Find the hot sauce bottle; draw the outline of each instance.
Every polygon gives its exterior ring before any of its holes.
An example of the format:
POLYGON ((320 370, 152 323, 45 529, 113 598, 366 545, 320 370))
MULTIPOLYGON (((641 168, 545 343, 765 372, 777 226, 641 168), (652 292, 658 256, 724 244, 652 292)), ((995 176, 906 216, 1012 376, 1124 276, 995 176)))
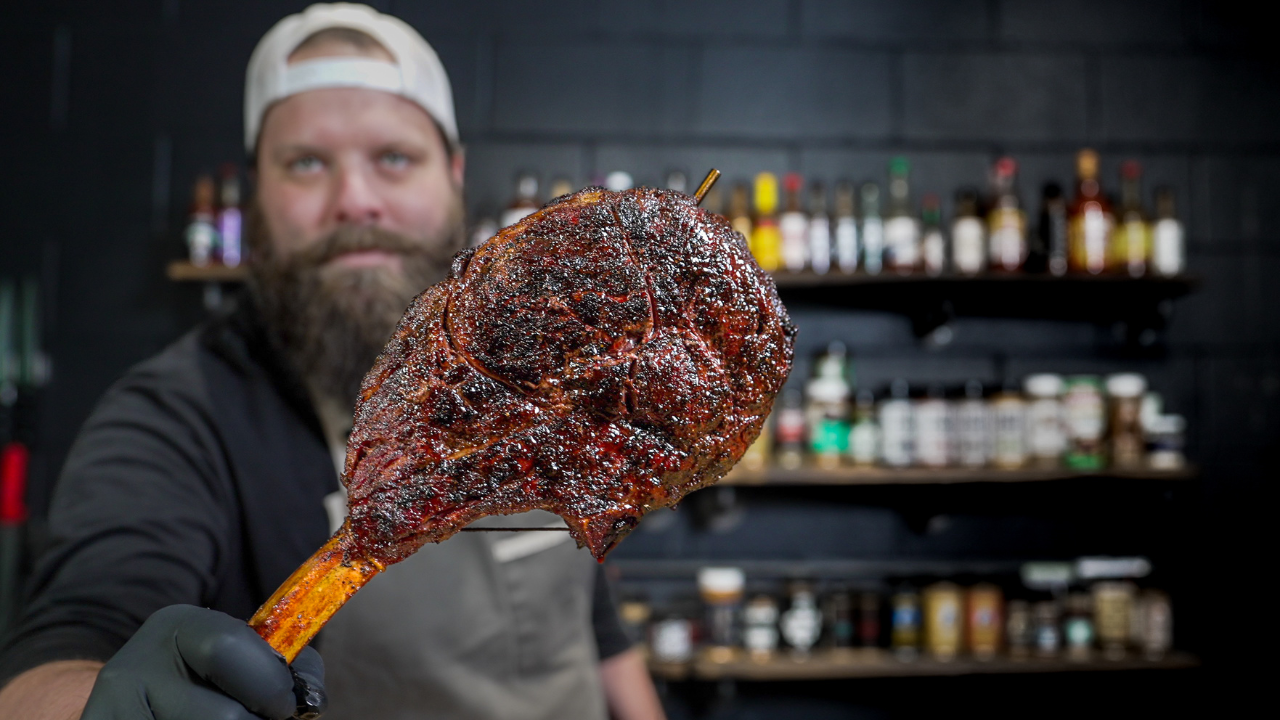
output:
POLYGON ((1016 271, 1021 269, 1027 257, 1028 249, 1025 214, 1021 208, 1016 189, 1017 164, 1012 158, 1004 157, 996 162, 992 176, 993 190, 992 205, 988 214, 990 266, 994 269, 1016 271))
POLYGON ((756 175, 754 196, 755 214, 749 245, 752 252, 761 268, 767 272, 775 272, 781 267, 782 236, 776 215, 778 207, 778 185, 776 176, 766 171, 756 175))
POLYGON ((827 209, 825 188, 821 182, 813 182, 810 187, 809 212, 810 213, 807 232, 810 269, 816 274, 824 274, 828 272, 831 262, 832 241, 831 224, 827 209))
POLYGON ((978 195, 974 189, 962 189, 956 194, 956 210, 951 229, 952 249, 952 265, 958 274, 972 276, 981 273, 986 265, 986 227, 978 215, 978 195))
POLYGON ((920 223, 911 211, 909 188, 909 164, 905 158, 899 157, 892 160, 889 167, 889 198, 888 211, 884 224, 884 264, 900 274, 908 274, 915 271, 920 261, 920 242, 921 236, 920 223))
POLYGON ((1077 182, 1076 195, 1068 210, 1068 262, 1070 271, 1100 274, 1106 269, 1115 221, 1110 204, 1102 192, 1098 180, 1098 155, 1093 151, 1085 148, 1077 156, 1077 182))
POLYGON ((785 208, 779 219, 779 229, 781 237, 781 253, 784 266, 788 271, 795 272, 802 271, 808 263, 810 255, 808 237, 809 219, 805 212, 801 202, 801 193, 803 189, 803 181, 800 175, 792 172, 784 176, 785 208))
POLYGON ((843 181, 836 185, 835 191, 834 250, 836 263, 842 273, 853 273, 858 266, 859 254, 858 230, 855 214, 855 189, 851 182, 843 181))
POLYGON ((941 213, 939 197, 933 194, 925 194, 922 198, 921 205, 922 209, 921 216, 923 227, 923 233, 921 243, 924 268, 927 274, 932 277, 940 276, 944 272, 946 267, 947 249, 945 237, 941 226, 941 213))
MULTIPOLYGON (((750 243, 752 236, 752 220, 750 214, 750 186, 745 183, 736 183, 730 194, 727 217, 733 229, 743 235, 750 243)), ((712 192, 716 191, 713 186, 712 192)))
POLYGON ((878 275, 882 269, 885 251, 885 241, 884 226, 880 209, 880 187, 874 183, 865 183, 861 189, 862 217, 861 240, 865 273, 872 275, 878 275))
POLYGON ((1146 274, 1151 246, 1151 227, 1142 206, 1141 195, 1141 165, 1136 161, 1130 160, 1123 163, 1121 167, 1122 184, 1119 222, 1114 231, 1110 266, 1117 272, 1134 277, 1140 277, 1146 274))

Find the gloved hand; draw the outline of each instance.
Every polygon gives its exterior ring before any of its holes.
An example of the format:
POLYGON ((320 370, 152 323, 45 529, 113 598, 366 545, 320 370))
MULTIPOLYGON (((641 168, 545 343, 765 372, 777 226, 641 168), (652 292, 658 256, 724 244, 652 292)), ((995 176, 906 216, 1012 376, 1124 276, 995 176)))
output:
POLYGON ((187 605, 173 605, 155 612, 100 671, 81 720, 254 720, 262 717, 278 720, 294 717, 317 718, 325 708, 323 663, 317 651, 306 647, 290 668, 282 656, 245 623, 223 613, 187 605))

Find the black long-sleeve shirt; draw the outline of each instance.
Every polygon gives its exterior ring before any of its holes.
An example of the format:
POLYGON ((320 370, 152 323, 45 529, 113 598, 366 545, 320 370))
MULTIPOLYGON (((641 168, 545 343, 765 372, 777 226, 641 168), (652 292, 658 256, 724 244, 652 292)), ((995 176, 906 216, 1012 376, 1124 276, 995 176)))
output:
MULTIPOLYGON (((109 659, 153 611, 174 603, 196 604, 246 619, 293 570, 328 538, 328 524, 322 498, 339 487, 318 419, 300 383, 282 367, 250 304, 242 302, 239 311, 194 330, 157 356, 133 368, 107 392, 80 433, 58 481, 49 517, 52 547, 38 562, 23 617, 0 653, 0 683, 39 664, 64 659, 109 659)), ((629 647, 607 590, 598 576, 592 596, 592 624, 599 658, 608 657, 629 647)))

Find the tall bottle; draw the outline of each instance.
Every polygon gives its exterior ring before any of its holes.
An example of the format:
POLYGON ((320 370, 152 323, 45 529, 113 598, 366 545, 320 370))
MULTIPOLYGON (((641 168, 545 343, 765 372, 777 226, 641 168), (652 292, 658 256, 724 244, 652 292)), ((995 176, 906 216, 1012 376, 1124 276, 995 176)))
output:
POLYGON ((1076 194, 1068 209, 1068 264, 1071 271, 1098 275, 1105 270, 1112 240, 1114 217, 1110 204, 1102 192, 1098 179, 1098 157, 1095 151, 1084 149, 1077 156, 1077 181, 1076 194))
POLYGON ((788 271, 795 272, 803 271, 809 260, 808 226, 809 220, 800 201, 803 188, 803 180, 798 173, 788 173, 784 178, 785 200, 784 210, 779 219, 779 228, 781 236, 781 252, 783 264, 788 271))
POLYGON ((774 405, 775 431, 774 456, 778 466, 787 469, 795 469, 801 467, 805 459, 806 431, 806 418, 803 392, 794 388, 788 388, 783 391, 774 405))
POLYGON ((1174 276, 1182 273, 1185 269, 1185 233, 1183 225, 1176 215, 1175 201, 1172 189, 1167 187, 1158 187, 1155 194, 1156 208, 1156 220, 1153 230, 1152 266, 1155 272, 1163 276, 1174 276))
POLYGON ((855 189, 852 183, 842 180, 835 188, 835 214, 834 241, 835 261, 842 273, 853 273, 858 266, 859 254, 858 229, 855 214, 855 189))
POLYGON ((555 198, 572 193, 574 189, 572 181, 569 178, 561 176, 554 179, 551 183, 548 195, 551 198, 555 198))
POLYGON ((863 255, 863 266, 866 273, 873 275, 879 275, 883 265, 885 243, 884 226, 880 209, 880 188, 876 183, 870 182, 863 185, 861 189, 862 217, 861 240, 863 255))
POLYGON ((920 262, 920 223, 911 211, 909 188, 909 163, 904 157, 897 157, 892 160, 889 167, 889 197, 888 210, 884 224, 884 264, 900 274, 909 274, 915 270, 920 262))
POLYGON ((215 223, 215 183, 210 175, 202 175, 197 178, 193 193, 193 200, 188 224, 185 233, 190 263, 199 267, 206 267, 213 262, 218 245, 218 235, 215 223))
POLYGON ((809 204, 809 222, 807 231, 810 267, 815 274, 826 274, 831 264, 832 241, 831 224, 827 210, 825 186, 816 181, 810 185, 809 204))
POLYGON ((927 194, 922 197, 921 205, 922 209, 921 216, 923 229, 921 243, 923 265, 926 273, 933 278, 942 275, 946 268, 947 249, 945 237, 941 225, 941 211, 939 198, 933 194, 927 194))
POLYGON ((955 217, 952 223, 952 265, 958 274, 972 276, 981 273, 986 266, 986 227, 978 215, 978 193, 972 189, 964 189, 957 191, 955 217))
POLYGON ((1054 276, 1061 276, 1066 274, 1068 267, 1068 238, 1067 205, 1060 185, 1054 182, 1044 184, 1042 192, 1042 202, 1037 231, 1040 249, 1044 254, 1043 268, 1036 268, 1040 271, 1046 270, 1054 276))
POLYGON ((1121 205, 1117 224, 1113 237, 1110 267, 1117 272, 1134 277, 1140 277, 1146 274, 1151 244, 1151 228, 1142 206, 1141 193, 1141 166, 1137 161, 1129 160, 1121 165, 1121 205))
POLYGON ((538 197, 538 180, 535 175, 523 172, 517 175, 515 193, 511 202, 501 216, 500 222, 503 227, 513 225, 539 208, 538 197))
POLYGON ((827 350, 816 359, 814 376, 806 386, 806 422, 809 432, 809 448, 815 464, 819 467, 834 469, 841 465, 843 457, 847 452, 850 431, 848 402, 850 387, 846 374, 848 363, 845 345, 837 341, 829 344, 827 350))
MULTIPOLYGON (((750 211, 750 185, 741 182, 734 185, 730 195, 727 217, 733 229, 743 235, 750 243, 753 227, 750 211)), ((712 191, 716 190, 713 186, 712 191)))
POLYGON ((240 207, 241 197, 239 177, 234 165, 223 167, 220 191, 220 204, 216 218, 216 226, 221 242, 221 261, 225 266, 234 267, 240 264, 242 257, 242 233, 243 225, 242 212, 240 207))
POLYGON ((767 172, 762 172, 755 177, 754 196, 755 213, 750 240, 750 248, 761 268, 767 272, 776 272, 781 265, 781 245, 782 239, 777 217, 778 203, 778 185, 776 176, 767 172))
POLYGON ((994 269, 1009 271, 1021 270, 1026 260, 1028 250, 1025 215, 1020 205, 1016 187, 1017 164, 1012 158, 1004 157, 995 162, 992 178, 992 202, 988 216, 989 234, 990 266, 994 269))

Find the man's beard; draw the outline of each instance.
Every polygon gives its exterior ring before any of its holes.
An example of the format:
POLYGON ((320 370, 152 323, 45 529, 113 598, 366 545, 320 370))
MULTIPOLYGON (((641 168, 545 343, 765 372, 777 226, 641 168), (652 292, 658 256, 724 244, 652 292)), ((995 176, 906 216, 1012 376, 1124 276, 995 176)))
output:
POLYGON ((254 255, 249 267, 249 288, 262 313, 266 327, 284 358, 310 389, 350 408, 355 403, 363 378, 385 345, 413 297, 445 277, 453 254, 463 247, 465 239, 461 196, 452 200, 447 224, 438 236, 415 241, 404 236, 374 227, 344 226, 312 246, 284 257, 276 252, 260 208, 255 203, 250 207, 249 228, 254 255), (329 262, 342 254, 359 251, 384 251, 401 257, 400 272, 385 266, 351 267, 329 262))

